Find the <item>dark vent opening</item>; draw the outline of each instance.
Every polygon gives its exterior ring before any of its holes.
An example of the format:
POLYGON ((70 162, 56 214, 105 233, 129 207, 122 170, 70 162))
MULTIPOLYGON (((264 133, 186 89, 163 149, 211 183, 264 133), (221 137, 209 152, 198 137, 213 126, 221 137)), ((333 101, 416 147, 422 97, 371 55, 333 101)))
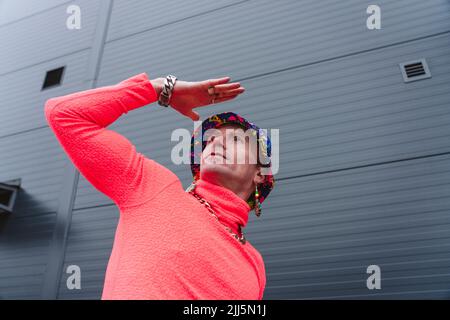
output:
POLYGON ((45 89, 51 87, 56 86, 61 84, 61 82, 65 67, 62 67, 48 71, 47 72, 43 85, 42 89, 45 89))
POLYGON ((408 78, 412 77, 426 74, 423 64, 420 62, 421 63, 408 64, 410 65, 405 65, 405 70, 408 77, 408 78))
POLYGON ((12 190, 8 190, 6 189, 0 188, 0 204, 5 205, 3 206, 9 207, 10 203, 13 193, 13 191, 12 190))
POLYGON ((404 82, 411 82, 424 79, 431 78, 430 70, 427 64, 426 59, 422 58, 417 60, 400 63, 401 72, 403 77, 404 82))
POLYGON ((12 213, 20 186, 20 179, 16 179, 7 183, 0 182, 0 214, 7 213, 12 213))

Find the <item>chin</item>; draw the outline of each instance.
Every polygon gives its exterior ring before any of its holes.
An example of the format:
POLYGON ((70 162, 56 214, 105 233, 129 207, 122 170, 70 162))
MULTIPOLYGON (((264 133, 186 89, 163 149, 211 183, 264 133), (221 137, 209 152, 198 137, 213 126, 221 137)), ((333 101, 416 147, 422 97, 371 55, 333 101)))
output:
POLYGON ((232 179, 233 177, 233 170, 229 167, 227 165, 221 164, 206 163, 201 165, 201 177, 206 178, 208 179, 206 180, 215 180, 215 181, 224 179, 232 179))

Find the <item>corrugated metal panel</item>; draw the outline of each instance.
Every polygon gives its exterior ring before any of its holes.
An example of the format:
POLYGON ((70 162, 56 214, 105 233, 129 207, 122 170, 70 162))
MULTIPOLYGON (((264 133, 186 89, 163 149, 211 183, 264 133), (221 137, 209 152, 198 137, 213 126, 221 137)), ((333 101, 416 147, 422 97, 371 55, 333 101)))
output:
MULTIPOLYGON (((450 4, 447 0, 422 1, 418 0, 390 1, 386 0, 377 2, 383 9, 382 30, 371 31, 366 28, 366 9, 368 4, 357 0, 345 1, 300 1, 292 0, 280 1, 260 0, 239 2, 235 5, 226 6, 221 10, 216 10, 174 23, 162 22, 161 27, 155 28, 153 22, 147 22, 150 27, 143 33, 145 20, 137 19, 141 23, 121 24, 121 34, 130 34, 130 36, 119 40, 109 42, 105 48, 102 70, 107 72, 107 77, 101 76, 102 82, 107 83, 121 79, 124 69, 135 74, 144 68, 159 76, 174 72, 185 79, 197 80, 227 74, 239 79, 269 72, 362 51, 445 31, 450 31, 450 4)), ((127 10, 127 22, 134 19, 132 14, 142 10, 151 21, 153 16, 166 17, 170 11, 165 11, 165 6, 152 7, 148 5, 135 11, 127 10)))
POLYGON ((83 210, 75 210, 73 213, 63 271, 60 284, 58 298, 61 299, 96 299, 100 298, 102 291, 105 272, 108 259, 111 252, 114 236, 119 214, 118 209, 114 206, 107 206, 105 207, 95 208, 83 210), (70 274, 66 273, 67 267, 71 265, 76 265, 80 267, 81 271, 81 290, 69 290, 67 287, 67 280, 70 274))
POLYGON ((0 26, 10 23, 15 23, 20 20, 28 18, 33 15, 35 15, 60 5, 64 3, 68 3, 73 1, 65 0, 47 0, 31 1, 27 1, 25 6, 24 1, 10 0, 2 0, 0 3, 0 26))
POLYGON ((22 182, 21 198, 17 199, 15 208, 20 212, 29 212, 22 215, 37 215, 40 213, 52 212, 56 211, 58 204, 58 191, 61 187, 64 169, 68 164, 68 160, 62 149, 58 147, 57 142, 49 129, 41 129, 0 139, 0 181, 6 181, 21 178, 22 182))
POLYGON ((169 24, 191 18, 195 18, 200 15, 214 11, 244 2, 248 2, 250 0, 229 0, 211 1, 207 0, 185 1, 178 0, 169 2, 157 1, 135 0, 114 0, 114 4, 107 41, 118 39, 153 28, 157 28, 163 25, 169 24))
POLYGON ((63 4, 25 19, 10 23, 0 27, 0 43, 8 43, 8 45, 3 45, 0 54, 0 76, 10 72, 69 54, 88 48, 92 45, 100 1, 79 0, 70 2, 80 6, 82 19, 81 29, 69 30, 66 26, 66 19, 70 16, 66 12, 67 4, 63 4))
MULTIPOLYGON (((10 217, 0 216, 0 299, 35 299, 40 297, 47 260, 49 243, 51 239, 55 220, 55 213, 31 209, 27 210, 17 210, 10 217)), ((30 196, 26 194, 16 199, 19 201, 30 196)))
POLYGON ((250 115, 259 111, 264 125, 280 128, 281 142, 280 177, 309 174, 318 172, 430 154, 449 150, 448 136, 450 132, 447 104, 450 99, 448 88, 450 80, 450 48, 448 36, 443 35, 409 44, 298 69, 284 72, 275 75, 245 81, 248 95, 242 98, 239 109, 243 109, 250 115), (418 56, 425 56, 430 65, 434 78, 415 83, 404 84, 399 70, 398 63, 418 56))
POLYGON ((79 90, 87 74, 87 68, 90 50, 85 50, 80 52, 37 65, 1 76, 0 77, 1 96, 0 107, 2 110, 2 117, 0 117, 0 137, 28 130, 47 126, 47 122, 43 113, 45 101, 51 97, 67 94, 79 90), (61 66, 66 66, 63 77, 61 86, 51 88, 41 91, 42 85, 46 76, 46 72, 61 66))
POLYGON ((264 216, 249 227, 249 235, 265 259, 268 283, 265 298, 317 298, 332 297, 363 298, 375 296, 408 298, 419 297, 450 298, 449 282, 450 278, 450 218, 448 214, 450 205, 450 155, 414 160, 280 181, 274 195, 266 205, 264 216), (369 291, 366 286, 366 268, 373 263, 381 267, 382 290, 369 291))
POLYGON ((21 177, 21 187, 13 213, 9 215, 0 215, 0 299, 25 299, 40 298, 45 270, 48 260, 49 244, 52 236, 55 220, 55 213, 59 204, 58 196, 63 182, 63 173, 69 162, 48 128, 31 131, 7 137, 0 138, 0 181, 7 181, 21 177))

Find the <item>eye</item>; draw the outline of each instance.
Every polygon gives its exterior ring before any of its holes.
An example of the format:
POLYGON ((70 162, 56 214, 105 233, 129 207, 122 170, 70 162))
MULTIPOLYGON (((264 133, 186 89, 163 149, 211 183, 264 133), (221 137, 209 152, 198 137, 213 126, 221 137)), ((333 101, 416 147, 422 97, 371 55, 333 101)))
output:
POLYGON ((214 141, 215 136, 214 138, 214 136, 211 136, 207 138, 207 143, 209 143, 213 141, 214 141))

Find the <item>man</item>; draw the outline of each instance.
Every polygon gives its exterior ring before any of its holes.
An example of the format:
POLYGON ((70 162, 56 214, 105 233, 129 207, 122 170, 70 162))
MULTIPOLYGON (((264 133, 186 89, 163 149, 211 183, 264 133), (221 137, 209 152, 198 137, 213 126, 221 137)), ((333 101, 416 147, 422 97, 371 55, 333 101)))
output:
POLYGON ((145 72, 114 85, 97 88, 49 99, 45 106, 46 119, 63 148, 83 176, 98 190, 113 200, 120 210, 120 216, 106 273, 102 299, 262 299, 266 281, 264 263, 260 254, 245 238, 242 232, 252 208, 260 215, 260 205, 273 187, 273 176, 261 173, 262 164, 255 152, 233 135, 229 136, 226 130, 238 126, 245 129, 253 129, 262 142, 257 127, 234 113, 225 113, 213 116, 203 122, 203 128, 214 128, 225 134, 225 139, 211 139, 202 142, 201 163, 194 163, 194 138, 198 131, 194 132, 192 140, 191 168, 195 179, 188 192, 184 190, 178 177, 169 169, 137 152, 134 145, 124 136, 105 128, 123 114, 156 101, 165 106, 169 105, 182 114, 196 121, 200 118, 193 108, 234 99, 246 90, 237 83, 229 83, 229 77, 198 82, 178 81, 172 76, 150 80, 145 72), (247 162, 243 164, 225 160, 234 159, 243 149, 247 162), (232 139, 235 148, 231 148, 228 139, 232 139))

